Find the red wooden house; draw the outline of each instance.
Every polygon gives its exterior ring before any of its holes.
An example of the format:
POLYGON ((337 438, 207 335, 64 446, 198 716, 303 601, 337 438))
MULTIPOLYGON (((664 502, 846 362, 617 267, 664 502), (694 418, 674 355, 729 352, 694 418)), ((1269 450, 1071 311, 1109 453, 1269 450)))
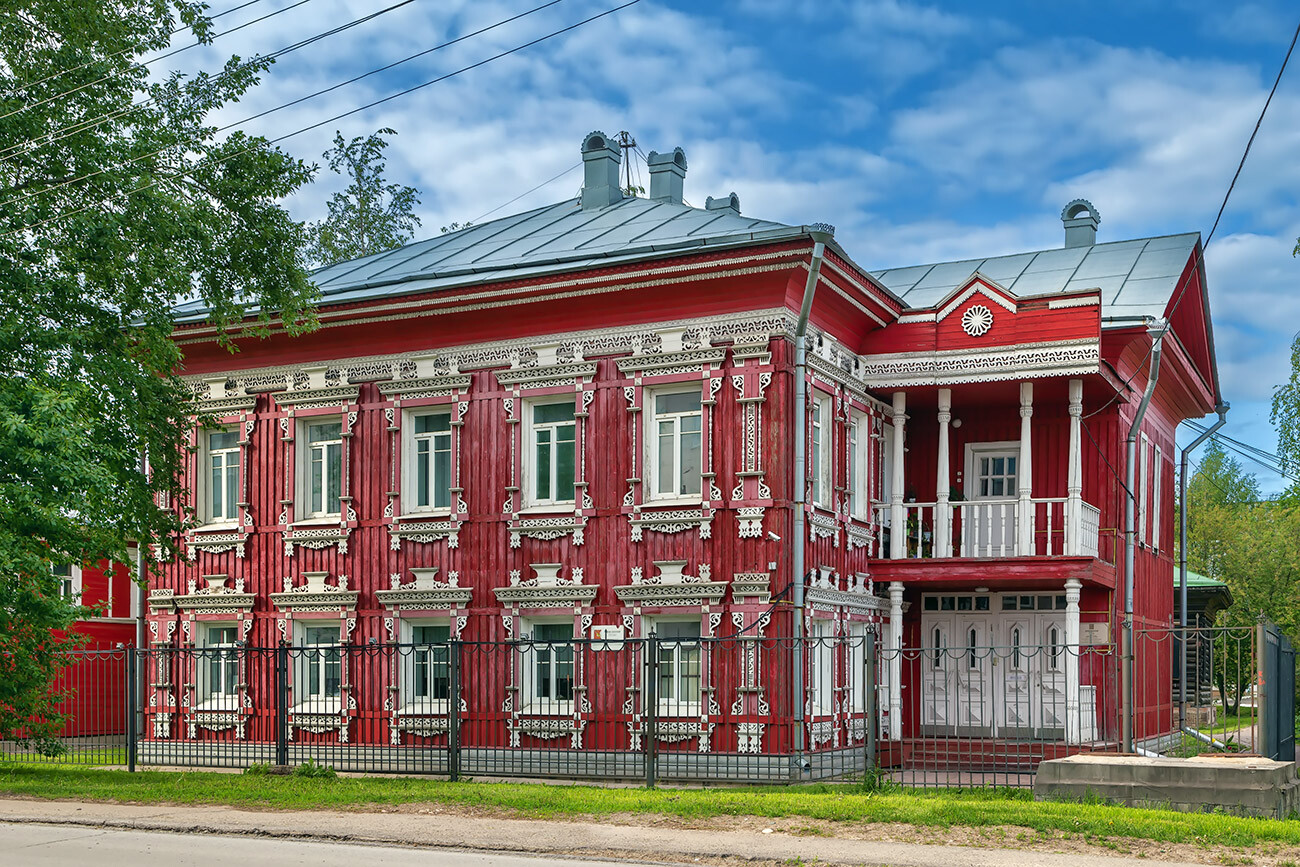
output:
MULTIPOLYGON (((1171 618, 1174 426, 1211 410, 1218 395, 1198 235, 1097 244, 1092 206, 1071 203, 1064 249, 868 273, 819 226, 788 226, 744 216, 734 193, 695 208, 683 203, 684 153, 650 154, 650 196, 628 197, 619 188, 620 149, 600 132, 585 139, 582 196, 319 271, 321 327, 310 335, 241 341, 236 356, 221 349, 200 307, 180 308, 175 335, 202 409, 220 418, 220 428, 193 430, 188 473, 195 524, 149 594, 149 636, 155 647, 209 648, 202 670, 159 673, 150 682, 151 738, 258 740, 271 670, 239 647, 307 646, 290 672, 288 722, 298 742, 375 743, 413 748, 443 742, 450 703, 443 656, 422 656, 411 670, 363 671, 362 657, 321 648, 464 642, 668 639, 660 661, 658 738, 697 752, 772 753, 853 745, 867 735, 862 651, 808 645, 802 654, 775 639, 882 636, 880 691, 885 735, 1030 733, 1077 743, 1112 737, 1114 656, 1085 657, 1076 648, 1111 645, 1122 609, 1122 474, 1126 428, 1143 391, 1153 321, 1170 320, 1157 390, 1141 430, 1140 522, 1134 607, 1139 625, 1167 626, 1171 618), (702 660, 691 642, 736 634, 776 642, 702 660), (804 406, 797 406, 795 337, 803 305, 810 303, 804 406), (1005 666, 965 648, 1014 647, 1005 666), (806 466, 793 465, 797 426, 804 425, 806 466), (793 544, 799 508, 806 545, 793 544)), ((484 714, 476 736, 509 749, 557 742, 584 749, 601 718, 618 720, 618 749, 642 745, 648 688, 641 670, 580 649, 569 655, 544 649, 528 658, 486 653, 462 680, 462 712, 484 714)), ((1165 730, 1153 710, 1142 732, 1165 730)))
POLYGON ((125 698, 123 673, 124 646, 135 645, 139 595, 129 567, 102 560, 92 566, 61 564, 53 567, 63 595, 93 609, 95 613, 74 623, 71 631, 85 639, 71 655, 71 662, 61 673, 56 688, 69 695, 58 708, 67 718, 61 734, 68 738, 125 734, 125 698))

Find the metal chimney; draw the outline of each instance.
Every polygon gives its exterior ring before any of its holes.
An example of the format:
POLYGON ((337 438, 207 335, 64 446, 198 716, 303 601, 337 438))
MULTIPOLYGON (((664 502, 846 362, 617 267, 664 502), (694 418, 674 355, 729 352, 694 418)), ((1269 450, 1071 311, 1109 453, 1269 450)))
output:
POLYGON ((581 195, 581 206, 583 210, 598 209, 620 201, 623 197, 619 175, 622 152, 620 147, 601 131, 592 131, 585 139, 582 146, 582 156, 584 167, 584 183, 581 195))
POLYGON ((687 169, 687 163, 683 149, 677 146, 672 153, 662 155, 652 150, 647 157, 647 164, 650 176, 650 189, 649 196, 652 201, 663 201, 679 204, 683 204, 683 194, 684 180, 687 169))
POLYGON ((1076 199, 1065 205, 1061 217, 1065 227, 1065 248, 1091 246, 1096 243, 1097 228, 1100 222, 1100 215, 1089 201, 1082 199, 1076 199))

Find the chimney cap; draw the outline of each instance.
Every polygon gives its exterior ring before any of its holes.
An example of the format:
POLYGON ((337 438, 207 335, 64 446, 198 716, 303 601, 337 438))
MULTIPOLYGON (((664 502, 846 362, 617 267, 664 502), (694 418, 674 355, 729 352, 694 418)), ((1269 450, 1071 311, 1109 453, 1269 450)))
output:
POLYGON ((740 201, 738 195, 733 191, 726 197, 716 199, 712 197, 706 197, 706 210, 718 210, 729 209, 733 211, 737 214, 740 214, 740 201))
POLYGON ((1061 215, 1065 230, 1065 248, 1093 246, 1096 242, 1096 234, 1100 219, 1099 213, 1089 201, 1080 198, 1071 201, 1063 209, 1061 215))
POLYGON ((1090 219, 1095 225, 1101 222, 1099 213, 1089 200, 1079 198, 1071 201, 1064 207, 1061 213, 1061 221, 1072 221, 1080 218, 1086 212, 1088 216, 1082 219, 1090 219))
POLYGON ((609 151, 615 153, 621 160, 622 152, 621 147, 601 130, 591 131, 584 139, 581 151, 583 155, 596 154, 602 151, 609 151))
POLYGON ((652 150, 647 156, 647 163, 648 167, 666 166, 670 164, 674 165, 684 173, 687 169, 687 162, 684 151, 681 147, 676 147, 672 153, 662 154, 652 150))

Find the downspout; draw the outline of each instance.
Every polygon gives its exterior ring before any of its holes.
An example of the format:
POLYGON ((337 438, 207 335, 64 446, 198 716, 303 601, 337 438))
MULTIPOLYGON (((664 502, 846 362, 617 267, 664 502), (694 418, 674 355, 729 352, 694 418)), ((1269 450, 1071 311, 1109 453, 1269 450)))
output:
POLYGON ((793 686, 796 752, 802 754, 805 748, 804 711, 803 638, 805 597, 805 514, 807 491, 806 444, 807 422, 807 328, 826 245, 833 238, 834 227, 827 224, 815 224, 810 234, 814 243, 795 336, 794 441, 794 476, 792 564, 791 579, 794 583, 792 597, 794 609, 793 686))
POLYGON ((1163 320, 1149 322, 1148 329, 1152 342, 1147 386, 1130 427, 1126 441, 1125 559, 1125 587, 1122 659, 1122 750, 1128 753, 1134 752, 1134 687, 1133 678, 1134 656, 1133 604, 1136 537, 1136 465, 1136 447, 1142 422, 1158 381, 1163 338, 1168 328, 1168 323, 1163 320))
POLYGON ((1188 523, 1187 490, 1190 453, 1226 424, 1226 414, 1230 407, 1228 403, 1222 401, 1215 407, 1219 418, 1210 428, 1181 450, 1179 480, 1179 572, 1179 623, 1181 656, 1180 661, 1179 728, 1187 732, 1186 710, 1187 694, 1187 638, 1188 616, 1187 555, 1187 529, 1188 523))

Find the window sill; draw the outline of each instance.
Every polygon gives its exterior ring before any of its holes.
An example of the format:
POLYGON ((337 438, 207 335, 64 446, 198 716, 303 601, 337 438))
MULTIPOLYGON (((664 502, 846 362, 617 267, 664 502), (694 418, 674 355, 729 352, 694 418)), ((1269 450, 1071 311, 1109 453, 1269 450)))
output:
POLYGON ((704 505, 700 497, 686 498, 665 498, 652 498, 645 501, 641 504, 643 509, 661 508, 681 508, 685 507, 704 508, 704 505))
POLYGON ((329 700, 327 701, 310 701, 289 707, 290 713, 297 714, 312 714, 337 715, 341 713, 342 707, 340 700, 329 700))
POLYGON ((574 703, 570 701, 563 702, 548 702, 544 704, 531 703, 520 708, 519 712, 520 716, 537 717, 571 717, 574 712, 574 703))
POLYGON ((193 707, 195 712, 228 712, 240 710, 238 697, 232 696, 225 696, 218 698, 211 698, 193 707))
POLYGON ((343 523, 341 515, 326 516, 310 518, 294 521, 291 526, 296 528, 301 527, 306 527, 337 526, 343 523))
POLYGON ((220 532, 228 532, 238 530, 241 525, 236 521, 228 522, 216 522, 206 523, 192 528, 190 532, 198 534, 220 532))
POLYGON ((517 514, 531 516, 572 516, 576 506, 575 501, 566 501, 564 502, 535 504, 531 504, 521 508, 517 514))
POLYGON ((679 704, 670 706, 661 706, 656 716, 656 719, 688 719, 693 718, 698 719, 701 715, 701 706, 697 704, 679 704))
POLYGON ((405 522, 436 519, 442 519, 449 518, 452 513, 450 508, 431 509, 425 511, 409 512, 399 515, 394 519, 398 522, 405 522))
POLYGON ((411 704, 400 707, 396 712, 398 716, 409 717, 421 717, 425 716, 442 717, 447 716, 449 709, 447 700, 439 700, 435 702, 411 704))

